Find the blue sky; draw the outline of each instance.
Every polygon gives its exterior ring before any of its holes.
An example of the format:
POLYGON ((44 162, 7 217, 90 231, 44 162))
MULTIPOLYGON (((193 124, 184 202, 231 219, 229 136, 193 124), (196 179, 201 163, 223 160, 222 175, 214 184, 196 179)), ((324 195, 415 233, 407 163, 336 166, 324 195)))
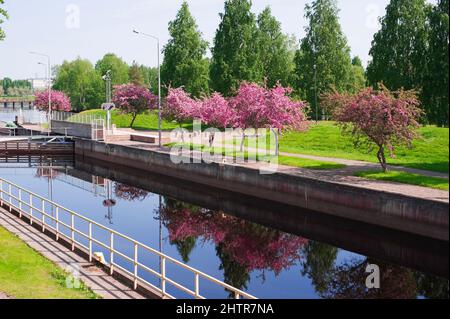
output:
MULTIPOLYGON (((45 75, 43 66, 38 65, 39 58, 29 55, 28 51, 40 51, 51 55, 53 64, 60 64, 64 60, 74 59, 78 56, 89 59, 94 63, 108 52, 114 52, 130 64, 133 60, 146 65, 156 65, 156 52, 155 43, 150 39, 139 37, 131 32, 133 28, 159 36, 163 45, 167 42, 169 36, 167 29, 168 22, 174 18, 182 0, 38 0, 5 0, 5 6, 11 18, 3 26, 7 35, 6 41, 0 42, 0 78, 7 76, 14 78, 28 78, 45 75)), ((384 15, 388 0, 338 0, 342 28, 346 35, 353 54, 360 56, 365 64, 369 58, 368 54, 373 35, 378 30, 377 17, 384 15)), ((298 38, 303 37, 305 24, 304 9, 307 0, 253 0, 253 11, 258 14, 269 4, 273 13, 281 23, 285 33, 293 34, 298 38)), ((219 13, 223 11, 223 0, 189 0, 190 8, 205 39, 211 43, 219 22, 219 13)))

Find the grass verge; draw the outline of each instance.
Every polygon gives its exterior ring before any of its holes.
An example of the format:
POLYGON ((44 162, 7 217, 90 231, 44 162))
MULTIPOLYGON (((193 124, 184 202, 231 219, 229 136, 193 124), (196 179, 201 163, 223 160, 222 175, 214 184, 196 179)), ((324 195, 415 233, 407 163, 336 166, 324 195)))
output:
POLYGON ((22 299, 95 299, 99 297, 82 284, 80 288, 74 289, 70 289, 65 286, 65 279, 67 275, 64 271, 30 247, 16 236, 12 234, 2 227, 0 227, 0 290, 13 298, 22 299))
POLYGON ((400 183, 420 186, 432 188, 442 190, 449 190, 449 180, 441 178, 431 177, 415 174, 405 172, 395 171, 390 171, 385 173, 378 171, 365 171, 356 173, 355 176, 361 177, 374 180, 391 181, 400 183))

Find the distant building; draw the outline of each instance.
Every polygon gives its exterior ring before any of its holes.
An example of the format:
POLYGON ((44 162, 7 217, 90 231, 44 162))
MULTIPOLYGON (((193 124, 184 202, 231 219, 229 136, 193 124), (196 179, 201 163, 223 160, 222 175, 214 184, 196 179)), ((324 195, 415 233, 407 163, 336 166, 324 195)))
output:
POLYGON ((47 80, 45 79, 35 78, 30 80, 31 82, 32 87, 33 91, 39 91, 46 90, 47 88, 47 80))

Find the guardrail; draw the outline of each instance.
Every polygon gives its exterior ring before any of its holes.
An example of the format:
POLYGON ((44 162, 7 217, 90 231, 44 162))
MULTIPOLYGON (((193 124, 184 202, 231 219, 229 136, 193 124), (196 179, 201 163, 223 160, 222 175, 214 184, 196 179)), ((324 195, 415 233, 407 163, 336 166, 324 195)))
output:
POLYGON ((14 209, 18 211, 21 219, 23 214, 28 217, 30 224, 39 223, 44 233, 47 228, 55 232, 57 241, 61 236, 69 241, 73 252, 77 245, 88 251, 90 263, 93 259, 93 247, 94 243, 108 250, 110 275, 114 274, 115 268, 119 269, 132 277, 134 284, 134 289, 137 289, 139 283, 150 286, 161 294, 162 298, 176 299, 165 290, 167 283, 179 290, 197 299, 207 299, 201 295, 200 284, 200 279, 204 279, 233 293, 235 299, 256 299, 256 297, 223 282, 158 251, 127 236, 94 221, 60 205, 4 179, 0 178, 0 202, 2 206, 5 202, 11 210, 14 209), (194 275, 194 291, 176 282, 168 277, 166 271, 168 262, 190 272, 194 275), (159 272, 140 262, 138 252, 139 248, 144 250, 160 258, 160 272, 159 272), (133 256, 129 256, 117 250, 114 245, 116 237, 124 239, 133 245, 133 256), (161 287, 158 287, 137 275, 139 269, 143 270, 159 279, 161 287), (107 231, 109 240, 106 244, 94 236, 94 227, 107 231), (119 256, 133 264, 133 271, 128 270, 115 262, 114 256, 119 256), (86 233, 77 228, 76 220, 85 221, 88 225, 88 232, 86 233), (70 215, 70 224, 63 222, 59 216, 64 212, 70 215), (88 246, 84 245, 76 239, 76 234, 88 240, 88 246), (61 231, 61 227, 71 232, 69 236, 61 231), (54 214, 46 213, 46 207, 51 209, 54 214), (40 207, 35 206, 36 201, 40 203, 40 207), (53 221, 55 225, 49 224, 48 220, 53 221))
POLYGON ((0 155, 20 155, 43 154, 50 154, 54 155, 59 154, 73 154, 73 143, 59 143, 37 142, 32 142, 25 140, 19 141, 10 141, 0 142, 0 155))

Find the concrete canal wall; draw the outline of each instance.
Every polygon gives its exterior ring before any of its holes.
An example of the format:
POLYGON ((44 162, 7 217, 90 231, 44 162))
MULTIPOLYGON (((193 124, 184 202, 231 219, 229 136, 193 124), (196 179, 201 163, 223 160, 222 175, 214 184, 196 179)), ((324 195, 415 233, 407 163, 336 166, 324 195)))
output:
POLYGON ((97 138, 103 138, 102 134, 103 130, 99 130, 94 133, 93 124, 78 123, 65 121, 51 120, 51 127, 52 133, 77 137, 90 139, 97 138))
POLYGON ((261 175, 258 169, 228 164, 174 164, 170 158, 170 154, 114 144, 107 144, 90 140, 76 139, 75 144, 75 154, 84 158, 92 158, 108 162, 166 175, 225 190, 323 213, 330 215, 406 232, 431 238, 449 241, 449 220, 448 203, 411 197, 407 196, 301 176, 282 173, 277 173, 270 175, 261 175))

